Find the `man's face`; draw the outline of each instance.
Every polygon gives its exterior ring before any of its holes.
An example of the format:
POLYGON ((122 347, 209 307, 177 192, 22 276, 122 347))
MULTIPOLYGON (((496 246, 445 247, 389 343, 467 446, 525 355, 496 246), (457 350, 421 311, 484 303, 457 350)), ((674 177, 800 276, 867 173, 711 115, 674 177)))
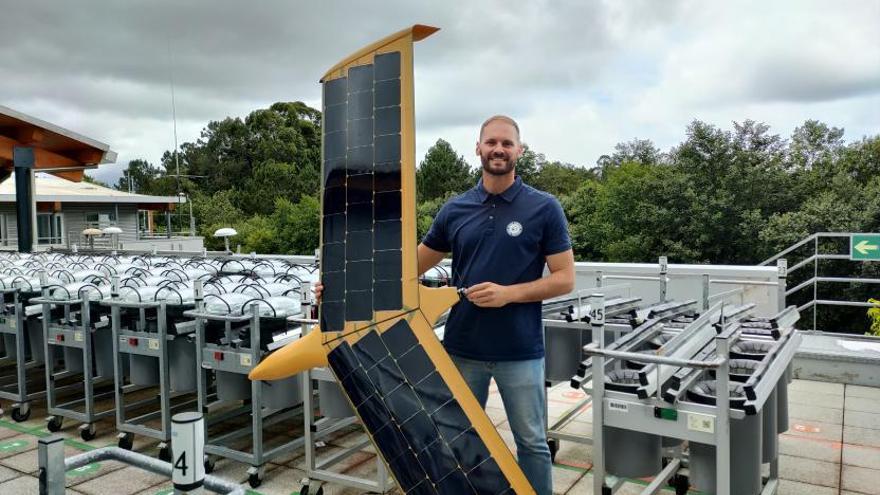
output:
POLYGON ((500 120, 493 120, 483 129, 480 140, 477 144, 476 152, 481 158, 483 170, 492 175, 504 175, 512 173, 516 162, 523 150, 516 128, 510 123, 500 120))

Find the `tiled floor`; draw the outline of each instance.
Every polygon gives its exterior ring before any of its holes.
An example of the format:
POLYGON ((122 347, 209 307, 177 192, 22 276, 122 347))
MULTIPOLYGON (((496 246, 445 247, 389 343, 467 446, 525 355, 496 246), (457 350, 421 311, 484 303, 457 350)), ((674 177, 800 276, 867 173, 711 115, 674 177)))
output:
MULTIPOLYGON (((789 392, 791 429, 780 438, 780 495, 880 494, 880 389, 809 381, 794 381, 789 392)), ((6 413, 0 420, 0 495, 37 493, 37 439, 49 434, 44 427, 45 412, 36 407, 29 421, 15 424, 6 413)), ((161 477, 115 462, 102 462, 81 471, 68 473, 67 483, 69 494, 152 494, 167 493, 171 483, 161 477)), ((583 495, 592 494, 591 447, 573 442, 562 442, 554 467, 554 492, 560 494, 583 495)), ((302 449, 277 459, 268 466, 264 482, 254 493, 296 495, 305 476, 302 449)), ((93 447, 115 445, 115 432, 111 421, 99 423, 98 438, 87 443, 81 441, 75 424, 67 420, 61 433, 66 439, 66 455, 73 455, 93 447)), ((551 418, 560 416, 583 398, 583 394, 563 384, 551 391, 549 406, 551 418)), ((342 463, 341 468, 346 474, 367 477, 374 476, 376 468, 375 456, 369 448, 342 463)), ((320 459, 357 442, 362 434, 357 427, 350 427, 323 441, 325 445, 316 449, 320 459)), ((488 405, 488 413, 506 441, 512 446, 512 438, 498 394, 493 392, 488 405)), ((214 474, 246 485, 246 466, 229 460, 219 460, 214 474)), ((590 437, 591 428, 589 408, 568 426, 566 432, 590 437)), ((135 442, 136 450, 152 455, 156 455, 156 442, 140 437, 135 442)), ((356 494, 362 491, 331 484, 324 486, 324 494, 356 494)), ((626 483, 618 494, 638 494, 646 481, 634 480, 626 483)), ((294 426, 281 426, 269 431, 268 439, 283 432, 289 435, 294 426)))

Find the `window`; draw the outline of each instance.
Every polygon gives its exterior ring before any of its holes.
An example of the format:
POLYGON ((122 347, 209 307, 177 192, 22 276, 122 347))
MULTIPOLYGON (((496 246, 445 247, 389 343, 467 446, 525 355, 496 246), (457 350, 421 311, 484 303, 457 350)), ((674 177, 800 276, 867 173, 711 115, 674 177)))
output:
POLYGON ((117 220, 116 213, 111 211, 112 212, 93 212, 85 213, 85 223, 87 228, 91 227, 101 229, 114 225, 115 225, 117 220))
POLYGON ((45 245, 50 244, 62 244, 63 240, 63 234, 62 215, 50 213, 37 213, 37 243, 45 245))

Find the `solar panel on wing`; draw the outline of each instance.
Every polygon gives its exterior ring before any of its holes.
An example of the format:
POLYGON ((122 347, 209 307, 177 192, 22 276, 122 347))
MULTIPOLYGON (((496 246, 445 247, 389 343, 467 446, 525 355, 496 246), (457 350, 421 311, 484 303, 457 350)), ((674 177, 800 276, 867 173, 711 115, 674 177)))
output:
POLYGON ((530 485, 433 332, 433 322, 458 299, 454 288, 430 289, 418 286, 415 229, 415 180, 412 81, 412 44, 437 29, 417 25, 365 48, 334 67, 324 76, 323 181, 321 269, 324 290, 319 312, 319 329, 265 359, 250 375, 256 379, 276 379, 313 366, 329 365, 397 482, 406 494, 469 494, 534 493, 530 485))

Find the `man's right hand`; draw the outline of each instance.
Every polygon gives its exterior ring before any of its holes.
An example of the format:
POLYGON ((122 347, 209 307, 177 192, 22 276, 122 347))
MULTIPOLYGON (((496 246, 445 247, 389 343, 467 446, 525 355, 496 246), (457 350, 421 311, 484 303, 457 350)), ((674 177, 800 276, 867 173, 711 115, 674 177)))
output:
POLYGON ((323 290, 323 282, 319 281, 315 283, 314 287, 315 303, 319 305, 321 297, 323 290))

